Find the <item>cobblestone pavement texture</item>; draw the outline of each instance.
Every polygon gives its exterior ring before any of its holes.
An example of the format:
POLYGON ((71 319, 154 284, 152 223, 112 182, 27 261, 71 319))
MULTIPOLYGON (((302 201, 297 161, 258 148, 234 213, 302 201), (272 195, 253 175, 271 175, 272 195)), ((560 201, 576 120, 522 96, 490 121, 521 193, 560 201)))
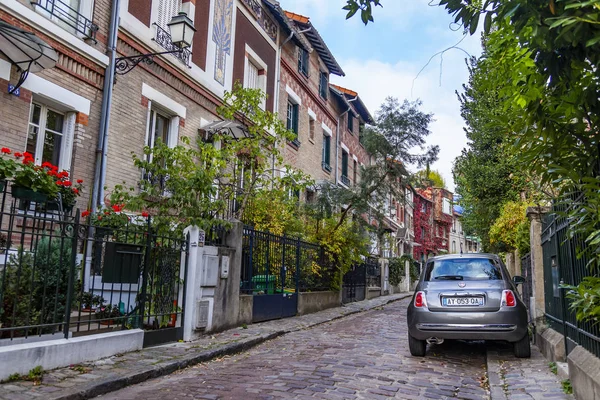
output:
POLYGON ((487 348, 487 360, 490 388, 493 399, 529 400, 554 399, 575 399, 572 395, 565 394, 562 387, 561 379, 550 371, 549 363, 534 345, 532 348, 532 354, 530 359, 517 359, 512 352, 512 346, 501 343, 495 343, 487 348))
POLYGON ((448 399, 573 399, 562 391, 560 379, 549 370, 548 363, 534 346, 531 359, 514 358, 511 345, 499 343, 471 343, 448 341, 441 345, 429 346, 427 356, 420 359, 409 355, 406 334, 406 300, 384 305, 400 296, 389 296, 305 316, 251 325, 246 329, 238 328, 192 342, 157 347, 84 365, 52 371, 45 375, 41 385, 35 386, 30 382, 14 382, 0 385, 0 399, 78 399, 132 385, 99 397, 106 400, 153 399, 376 399, 448 399), (233 355, 224 355, 259 342, 263 343, 245 352, 233 355), (168 375, 179 366, 193 365, 168 375), (195 365, 204 358, 212 360, 195 365))
POLYGON ((356 315, 303 331, 295 332, 265 343, 245 353, 196 366, 165 378, 154 380, 107 395, 102 399, 246 399, 385 399, 389 398, 410 399, 428 398, 433 399, 459 398, 464 399, 486 399, 490 397, 486 385, 486 362, 484 344, 449 343, 431 348, 425 358, 411 357, 408 349, 406 323, 406 300, 370 312, 356 315))
POLYGON ((212 335, 207 335, 196 341, 187 343, 177 343, 124 354, 97 361, 49 371, 43 377, 41 384, 22 380, 0 384, 0 400, 15 400, 36 399, 53 400, 62 399, 66 400, 88 398, 153 378, 159 377, 189 366, 225 355, 243 351, 257 344, 286 333, 301 330, 386 304, 407 297, 409 294, 397 294, 377 298, 298 317, 248 325, 247 329, 237 328, 212 335))

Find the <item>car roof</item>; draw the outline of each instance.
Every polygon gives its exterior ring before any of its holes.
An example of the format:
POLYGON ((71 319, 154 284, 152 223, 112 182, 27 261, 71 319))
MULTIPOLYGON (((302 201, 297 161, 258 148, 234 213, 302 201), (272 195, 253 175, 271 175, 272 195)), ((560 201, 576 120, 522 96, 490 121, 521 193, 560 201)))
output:
POLYGON ((446 260, 450 259, 467 258, 479 258, 483 259, 487 258, 488 259, 490 258, 499 260, 501 258, 497 255, 492 253, 464 253, 460 254, 449 254, 437 256, 428 259, 427 262, 431 261, 446 260))

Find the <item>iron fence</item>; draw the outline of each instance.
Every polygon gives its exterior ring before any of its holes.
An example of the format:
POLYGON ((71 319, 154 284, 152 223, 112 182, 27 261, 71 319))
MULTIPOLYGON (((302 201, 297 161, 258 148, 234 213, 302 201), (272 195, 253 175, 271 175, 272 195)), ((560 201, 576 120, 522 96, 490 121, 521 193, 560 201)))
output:
POLYGON ((251 227, 245 226, 243 236, 243 251, 241 275, 241 292, 247 294, 266 294, 306 292, 310 291, 331 290, 335 282, 336 271, 328 256, 321 246, 284 235, 282 236, 256 230, 251 227))
POLYGON ((96 34, 99 28, 89 19, 83 16, 78 9, 73 8, 67 3, 61 0, 31 0, 30 2, 37 11, 48 18, 68 27, 72 29, 77 33, 96 41, 96 34))
POLYGON ((584 238, 579 234, 571 235, 569 231, 569 219, 561 212, 565 210, 566 205, 555 204, 553 208, 553 212, 545 216, 542 222, 543 263, 544 269, 545 317, 551 327, 564 335, 565 345, 567 354, 578 344, 594 354, 600 358, 600 329, 598 325, 591 322, 585 322, 577 321, 575 312, 570 309, 563 285, 578 285, 584 277, 593 275, 586 266, 589 258, 580 251, 586 247, 584 238))
POLYGON ((178 235, 159 234, 154 230, 150 217, 123 216, 119 225, 102 226, 102 218, 82 217, 79 211, 67 212, 56 210, 52 203, 13 196, 8 184, 4 184, 0 196, 0 339, 26 338, 32 336, 53 335, 74 336, 120 329, 141 327, 148 331, 168 332, 169 341, 176 340, 182 332, 185 291, 184 279, 189 238, 178 235))
POLYGON ((533 295, 532 284, 532 275, 531 254, 529 253, 522 257, 521 258, 521 276, 525 278, 525 282, 522 286, 522 298, 529 311, 530 305, 530 299, 533 295))
POLYGON ((377 258, 369 257, 366 258, 364 263, 366 268, 366 283, 367 287, 381 287, 381 269, 378 262, 377 258))

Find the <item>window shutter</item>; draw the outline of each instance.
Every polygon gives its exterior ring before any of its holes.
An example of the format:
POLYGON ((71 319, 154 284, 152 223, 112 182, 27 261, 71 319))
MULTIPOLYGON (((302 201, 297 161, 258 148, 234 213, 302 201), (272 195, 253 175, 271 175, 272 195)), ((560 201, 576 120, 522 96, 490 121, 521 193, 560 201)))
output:
POLYGON ((169 23, 172 17, 178 14, 178 13, 181 8, 181 0, 159 0, 157 21, 155 22, 162 28, 168 31, 167 23, 169 23))
POLYGON ((76 116, 76 112, 72 112, 65 115, 65 120, 64 124, 62 145, 61 154, 58 167, 62 170, 70 171, 72 160, 73 145, 75 126, 76 116))
POLYGON ((258 80, 259 76, 259 72, 258 68, 251 62, 249 61, 247 62, 246 75, 245 79, 246 81, 246 87, 250 89, 259 89, 258 80))
POLYGON ((176 147, 178 144, 178 138, 179 128, 180 118, 179 116, 175 116, 170 119, 169 134, 168 141, 168 145, 171 149, 172 148, 176 147))

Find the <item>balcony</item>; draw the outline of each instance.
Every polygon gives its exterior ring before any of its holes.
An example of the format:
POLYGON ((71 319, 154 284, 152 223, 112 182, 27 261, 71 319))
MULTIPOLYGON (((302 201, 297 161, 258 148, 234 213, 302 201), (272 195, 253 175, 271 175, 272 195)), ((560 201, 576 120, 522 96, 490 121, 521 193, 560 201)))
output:
POLYGON ((190 49, 186 48, 181 49, 174 44, 173 45, 172 39, 169 32, 160 27, 157 23, 152 24, 156 27, 156 36, 153 40, 162 47, 168 51, 175 51, 171 54, 180 60, 184 65, 189 66, 191 54, 190 49))
POLYGON ((33 7, 35 11, 53 21, 66 30, 74 34, 83 36, 84 39, 91 39, 95 42, 96 32, 99 30, 97 25, 80 13, 80 10, 72 8, 71 6, 60 0, 31 0, 30 3, 33 7))
POLYGON ((351 183, 350 184, 350 179, 346 176, 345 175, 341 175, 341 179, 340 179, 343 184, 349 187, 350 187, 351 183))

